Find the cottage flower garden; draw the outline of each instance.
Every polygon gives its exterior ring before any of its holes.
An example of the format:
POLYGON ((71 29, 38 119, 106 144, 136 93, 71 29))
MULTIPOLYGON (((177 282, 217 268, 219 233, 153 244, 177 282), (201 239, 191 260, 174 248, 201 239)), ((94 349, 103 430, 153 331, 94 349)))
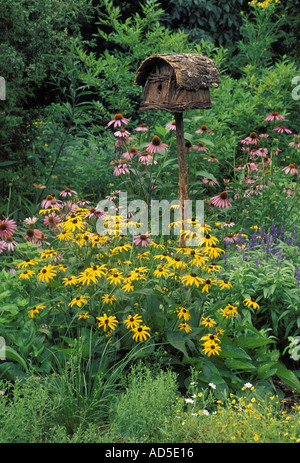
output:
POLYGON ((3 182, 0 222, 0 442, 39 443, 43 442, 154 443, 300 442, 300 263, 299 192, 300 156, 299 97, 291 80, 300 73, 297 56, 275 52, 283 17, 279 1, 247 2, 248 16, 243 12, 240 42, 232 58, 225 45, 214 45, 163 24, 164 6, 149 0, 131 14, 122 10, 118 2, 101 1, 102 14, 86 2, 77 2, 84 14, 101 27, 94 30, 94 36, 107 44, 98 57, 92 38, 77 42, 85 27, 59 39, 68 59, 64 61, 57 49, 48 84, 57 97, 32 110, 25 105, 23 121, 9 97, 21 102, 6 77, 7 99, 0 102, 7 135, 6 156, 0 163, 3 182), (201 204, 201 217, 194 209, 184 225, 179 212, 176 125, 172 112, 156 110, 138 111, 144 94, 134 83, 134 75, 143 58, 159 52, 196 53, 211 57, 220 71, 220 86, 210 90, 212 108, 183 112, 185 148, 188 169, 189 195, 192 205, 201 204), (154 204, 162 206, 154 223, 154 204), (269 27, 271 36, 262 34, 269 27))

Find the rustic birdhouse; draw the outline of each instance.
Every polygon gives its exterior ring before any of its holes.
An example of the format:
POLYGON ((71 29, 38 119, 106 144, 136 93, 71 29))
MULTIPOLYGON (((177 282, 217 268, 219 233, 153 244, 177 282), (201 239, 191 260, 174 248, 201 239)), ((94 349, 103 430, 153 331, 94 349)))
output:
MULTIPOLYGON (((214 88, 219 86, 219 73, 213 60, 198 54, 154 54, 143 61, 137 71, 135 79, 135 83, 144 87, 142 103, 140 107, 141 110, 157 109, 164 110, 174 113, 176 132, 178 167, 179 175, 178 194, 181 205, 181 210, 182 218, 184 217, 185 201, 188 200, 188 169, 184 139, 183 112, 187 110, 196 109, 208 109, 212 107, 210 97, 209 88, 214 88)), ((185 233, 186 226, 184 222, 180 239, 181 246, 185 247, 185 233)))
POLYGON ((218 70, 213 60, 198 54, 154 54, 143 61, 137 71, 135 79, 135 83, 144 87, 142 105, 141 103, 140 110, 159 109, 171 112, 181 112, 192 109, 208 109, 212 107, 210 98, 209 87, 213 88, 218 87, 220 79, 218 70))

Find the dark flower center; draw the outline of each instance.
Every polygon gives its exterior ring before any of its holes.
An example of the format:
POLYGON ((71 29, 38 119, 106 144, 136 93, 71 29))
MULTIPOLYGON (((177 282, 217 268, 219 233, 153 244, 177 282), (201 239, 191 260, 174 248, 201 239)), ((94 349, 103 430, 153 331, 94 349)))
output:
POLYGON ((227 191, 223 191, 220 195, 220 198, 224 200, 227 200, 228 199, 228 195, 227 191))
POLYGON ((152 139, 152 144, 155 146, 159 146, 161 144, 161 140, 158 136, 154 136, 152 139))

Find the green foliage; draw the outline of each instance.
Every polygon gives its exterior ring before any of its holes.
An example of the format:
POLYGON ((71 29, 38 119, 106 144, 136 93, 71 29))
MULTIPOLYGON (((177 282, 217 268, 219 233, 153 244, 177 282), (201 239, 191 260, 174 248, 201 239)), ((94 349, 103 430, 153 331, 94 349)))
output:
POLYGON ((126 391, 117 397, 110 409, 110 422, 109 431, 110 439, 121 439, 126 442, 162 442, 166 436, 166 430, 168 426, 168 420, 172 419, 175 409, 177 387, 176 375, 170 371, 159 371, 158 369, 146 367, 141 364, 132 368, 128 374, 126 391))
POLYGON ((183 28, 185 32, 189 34, 189 39, 197 41, 202 38, 204 38, 218 45, 226 45, 237 40, 240 36, 240 30, 241 22, 240 11, 249 7, 247 2, 243 0, 232 0, 224 2, 199 0, 172 0, 168 2, 162 0, 161 3, 166 12, 166 16, 162 20, 171 28, 183 28))
POLYGON ((123 112, 130 116, 138 109, 143 89, 133 83, 137 68, 146 57, 155 53, 172 52, 188 52, 192 50, 188 43, 186 34, 180 31, 171 33, 167 28, 161 26, 159 22, 164 12, 159 8, 156 1, 148 1, 141 5, 141 12, 137 12, 124 21, 119 7, 114 5, 113 1, 105 0, 99 16, 98 27, 97 31, 94 35, 94 49, 99 40, 105 41, 107 47, 101 54, 97 51, 85 51, 85 47, 77 47, 78 58, 84 63, 89 71, 82 77, 85 82, 92 82, 98 92, 100 104, 107 111, 102 115, 107 118, 109 114, 118 111, 123 112))
POLYGON ((267 7, 262 8, 255 3, 252 7, 252 11, 248 15, 242 12, 241 14, 243 21, 241 28, 242 39, 237 44, 239 52, 231 61, 233 69, 237 71, 247 65, 251 65, 252 72, 256 72, 257 69, 263 69, 272 64, 276 53, 272 47, 284 34, 280 27, 282 23, 282 17, 277 14, 278 4, 274 3, 270 3, 267 7))

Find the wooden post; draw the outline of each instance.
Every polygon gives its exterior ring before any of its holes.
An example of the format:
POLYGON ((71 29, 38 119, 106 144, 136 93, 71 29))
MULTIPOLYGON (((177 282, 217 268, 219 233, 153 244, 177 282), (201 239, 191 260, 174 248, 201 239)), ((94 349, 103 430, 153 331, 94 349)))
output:
MULTIPOLYGON (((183 113, 175 112, 176 137, 177 145, 177 151, 179 170, 179 175, 178 192, 182 215, 182 232, 184 232, 184 201, 189 199, 188 196, 188 171, 186 157, 186 152, 184 138, 183 113)), ((186 247, 185 239, 184 234, 181 234, 180 239, 180 247, 186 247)))

